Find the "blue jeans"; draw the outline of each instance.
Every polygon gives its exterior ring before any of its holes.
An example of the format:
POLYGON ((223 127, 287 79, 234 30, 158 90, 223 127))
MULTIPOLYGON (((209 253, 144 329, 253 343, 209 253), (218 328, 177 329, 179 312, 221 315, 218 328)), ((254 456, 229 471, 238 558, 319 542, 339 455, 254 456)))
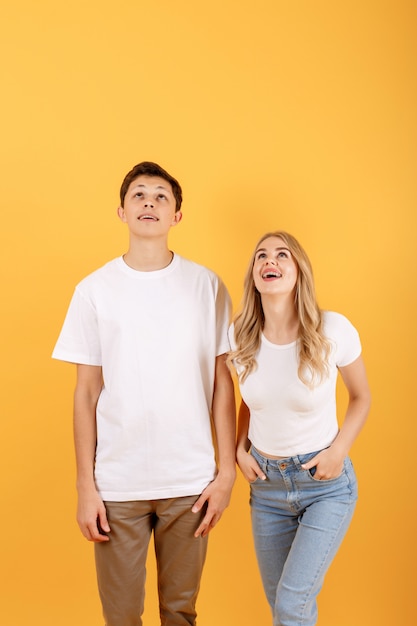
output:
POLYGON ((319 452, 275 460, 268 459, 252 448, 252 454, 266 475, 266 480, 256 479, 251 485, 251 507, 252 525, 256 554, 266 596, 272 610, 274 626, 314 626, 317 622, 317 596, 322 586, 326 572, 339 547, 351 521, 357 498, 357 483, 351 460, 346 458, 341 476, 328 480, 315 480, 313 470, 304 470, 300 467, 319 452))

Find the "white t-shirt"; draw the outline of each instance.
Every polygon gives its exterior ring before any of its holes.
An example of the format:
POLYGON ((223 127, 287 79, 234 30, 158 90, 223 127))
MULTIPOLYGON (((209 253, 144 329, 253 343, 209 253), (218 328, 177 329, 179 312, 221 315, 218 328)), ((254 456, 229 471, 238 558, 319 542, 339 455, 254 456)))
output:
MULTIPOLYGON (((251 412, 248 437, 254 447, 268 454, 276 456, 292 456, 317 451, 330 445, 338 433, 338 426, 336 410, 336 384, 338 368, 352 363, 361 354, 361 346, 358 332, 343 315, 333 312, 324 312, 324 332, 327 338, 331 340, 332 346, 329 362, 329 377, 313 389, 306 386, 298 377, 298 353, 297 342, 284 345, 273 344, 262 335, 261 346, 256 357, 257 367, 240 386, 241 396, 251 412)), ((233 324, 228 331, 231 345, 235 350, 234 331, 233 324)))
POLYGON ((97 405, 97 444, 95 470, 96 485, 104 501, 146 500, 199 494, 214 477, 216 471, 210 421, 216 356, 229 351, 227 332, 230 321, 230 298, 221 280, 206 268, 174 254, 171 264, 162 270, 147 272, 136 271, 126 265, 120 256, 87 277, 76 288, 60 336, 53 352, 54 358, 79 364, 102 366, 104 385, 97 405))

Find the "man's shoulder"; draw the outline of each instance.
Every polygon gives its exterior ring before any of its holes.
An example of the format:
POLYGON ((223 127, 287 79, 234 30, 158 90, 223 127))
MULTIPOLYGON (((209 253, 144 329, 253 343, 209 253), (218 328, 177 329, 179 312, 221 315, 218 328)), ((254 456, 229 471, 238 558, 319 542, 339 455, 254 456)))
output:
POLYGON ((88 274, 78 283, 77 287, 85 287, 96 284, 101 281, 105 278, 113 275, 118 273, 118 269, 120 265, 120 256, 109 261, 103 265, 88 274))
POLYGON ((217 281, 222 281, 218 274, 214 271, 206 266, 195 261, 189 259, 180 255, 176 255, 179 261, 180 267, 182 270, 187 271, 196 275, 205 276, 210 279, 217 281))

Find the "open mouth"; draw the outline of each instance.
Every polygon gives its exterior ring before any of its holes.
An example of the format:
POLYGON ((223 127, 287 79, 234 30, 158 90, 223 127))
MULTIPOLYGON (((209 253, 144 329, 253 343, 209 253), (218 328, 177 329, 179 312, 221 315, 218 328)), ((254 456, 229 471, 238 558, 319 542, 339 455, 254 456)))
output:
POLYGON ((138 217, 139 221, 149 220, 152 221, 159 221, 157 220, 159 219, 154 216, 149 214, 145 214, 138 217))
POLYGON ((270 271, 268 271, 262 274, 262 278, 265 279, 281 278, 282 276, 283 275, 278 272, 270 271))

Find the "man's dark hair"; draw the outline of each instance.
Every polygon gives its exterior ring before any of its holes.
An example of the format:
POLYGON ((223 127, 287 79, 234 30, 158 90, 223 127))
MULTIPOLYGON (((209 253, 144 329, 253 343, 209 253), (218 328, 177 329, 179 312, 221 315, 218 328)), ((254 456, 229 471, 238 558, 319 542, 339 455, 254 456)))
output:
POLYGON ((179 182, 164 169, 156 163, 144 161, 134 166, 124 179, 120 189, 120 194, 121 206, 123 207, 125 197, 128 189, 131 183, 140 176, 160 177, 167 181, 171 186, 176 203, 176 211, 180 210, 182 202, 182 190, 179 182))

